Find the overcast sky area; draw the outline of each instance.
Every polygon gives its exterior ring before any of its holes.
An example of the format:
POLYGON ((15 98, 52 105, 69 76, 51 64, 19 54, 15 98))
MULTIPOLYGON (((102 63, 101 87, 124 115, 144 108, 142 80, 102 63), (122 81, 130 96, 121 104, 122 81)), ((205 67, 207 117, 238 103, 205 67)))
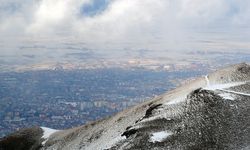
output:
POLYGON ((19 54, 30 54, 50 55, 54 53, 60 53, 60 49, 75 48, 80 50, 91 49, 95 49, 104 53, 116 50, 127 49, 132 52, 137 49, 158 50, 166 50, 183 52, 187 50, 213 50, 217 49, 227 51, 242 50, 240 51, 250 52, 250 0, 0 0, 0 56, 13 56, 19 54))

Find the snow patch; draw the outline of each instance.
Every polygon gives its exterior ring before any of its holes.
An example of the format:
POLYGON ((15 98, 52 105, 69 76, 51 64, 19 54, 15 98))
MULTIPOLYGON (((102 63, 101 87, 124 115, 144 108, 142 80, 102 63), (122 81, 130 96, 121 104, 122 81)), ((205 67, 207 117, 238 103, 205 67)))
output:
POLYGON ((60 130, 57 130, 45 127, 41 127, 42 131, 43 129, 43 134, 42 138, 45 139, 42 143, 44 146, 50 136, 51 135, 56 132, 60 130))
POLYGON ((235 82, 223 84, 215 84, 211 85, 209 80, 208 77, 209 76, 205 76, 206 83, 207 83, 206 87, 204 87, 204 89, 209 90, 217 90, 222 91, 227 93, 224 93, 218 94, 222 97, 226 99, 233 100, 234 100, 234 97, 232 97, 232 94, 236 94, 246 96, 250 96, 250 94, 246 93, 238 92, 230 90, 225 90, 232 87, 233 87, 242 85, 247 83, 250 81, 239 82, 235 82))
POLYGON ((220 96, 224 98, 224 99, 233 100, 235 99, 232 94, 228 93, 219 93, 221 94, 217 94, 220 96))
POLYGON ((186 95, 184 96, 178 97, 171 100, 165 103, 165 105, 170 105, 177 104, 181 102, 185 101, 186 97, 186 95))
POLYGON ((247 81, 243 82, 236 82, 221 84, 211 84, 209 80, 208 75, 205 76, 206 83, 206 87, 204 87, 204 89, 209 90, 219 90, 228 88, 238 86, 245 84, 246 84, 247 81))
POLYGON ((151 142, 155 143, 156 142, 161 142, 169 136, 173 134, 172 132, 162 131, 158 132, 156 132, 152 134, 151 139, 150 137, 151 142))
POLYGON ((211 84, 204 88, 204 89, 209 90, 214 90, 227 89, 228 88, 237 86, 245 84, 245 82, 233 82, 233 83, 219 84, 215 84, 211 85, 211 84))

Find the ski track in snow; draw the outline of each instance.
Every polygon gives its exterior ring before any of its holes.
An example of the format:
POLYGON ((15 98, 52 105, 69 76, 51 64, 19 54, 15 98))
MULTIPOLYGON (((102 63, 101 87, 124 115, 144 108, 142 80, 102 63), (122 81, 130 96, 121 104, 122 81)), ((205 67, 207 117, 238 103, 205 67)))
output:
MULTIPOLYGON (((250 94, 241 92, 238 92, 230 90, 226 90, 226 88, 228 88, 242 85, 247 83, 248 82, 250 81, 239 82, 235 82, 223 84, 217 84, 211 85, 209 80, 207 75, 206 77, 205 75, 205 78, 207 85, 204 89, 209 90, 218 90, 220 91, 229 93, 234 94, 246 96, 250 96, 250 94)), ((227 99, 233 99, 233 97, 225 94, 218 94, 221 96, 227 99)))
MULTIPOLYGON (((245 84, 250 81, 239 82, 235 82, 222 84, 211 84, 209 79, 207 74, 206 76, 205 76, 206 86, 202 88, 208 90, 214 90, 212 91, 218 90, 229 93, 234 94, 242 95, 246 96, 250 96, 250 94, 247 93, 237 92, 229 90, 224 90, 231 87, 239 86, 245 84)), ((177 104, 184 101, 186 97, 186 95, 183 97, 179 97, 175 98, 170 101, 166 102, 165 105, 172 105, 177 104)), ((233 100, 234 100, 234 97, 231 96, 233 95, 227 94, 220 93, 222 94, 218 94, 222 97, 226 99, 233 100)))
POLYGON ((246 96, 250 96, 250 94, 246 93, 239 92, 228 90, 222 89, 218 89, 221 91, 222 91, 234 94, 246 96))
POLYGON ((229 83, 223 84, 218 84, 210 85, 204 88, 204 89, 211 90, 217 90, 224 89, 232 87, 239 86, 245 84, 245 82, 237 82, 233 83, 229 83))
POLYGON ((235 99, 232 94, 228 93, 224 93, 226 92, 218 94, 220 96, 224 98, 225 99, 231 100, 235 100, 235 99))
POLYGON ((56 132, 60 130, 57 130, 45 127, 41 127, 43 131, 43 135, 42 138, 45 139, 42 143, 44 146, 50 136, 51 135, 56 132))
MULTIPOLYGON (((250 94, 246 93, 233 91, 231 90, 227 90, 228 88, 238 86, 243 85, 249 82, 249 81, 240 82, 236 82, 220 84, 211 84, 210 79, 209 81, 208 75, 205 76, 206 86, 202 89, 215 91, 217 90, 223 92, 221 93, 217 94, 225 99, 230 100, 235 100, 235 94, 240 95, 246 96, 250 96, 250 94)), ((177 97, 172 99, 172 100, 165 102, 164 105, 172 105, 179 104, 181 102, 185 101, 187 95, 185 95, 183 96, 177 97)), ((157 115, 143 120, 142 122, 147 121, 153 120, 157 118, 169 118, 165 116, 161 115, 157 115)), ((161 111, 160 109, 159 111, 161 111)))

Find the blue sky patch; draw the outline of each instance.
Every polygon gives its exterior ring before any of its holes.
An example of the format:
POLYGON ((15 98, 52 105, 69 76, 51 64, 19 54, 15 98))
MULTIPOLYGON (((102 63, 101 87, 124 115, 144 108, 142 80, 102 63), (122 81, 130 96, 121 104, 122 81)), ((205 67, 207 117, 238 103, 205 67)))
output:
POLYGON ((86 4, 82 6, 81 10, 81 14, 85 16, 94 16, 101 13, 102 12, 107 8, 111 1, 112 0, 92 0, 92 3, 86 4))
POLYGON ((8 14, 11 14, 17 12, 20 8, 21 7, 19 3, 6 3, 8 4, 3 5, 5 4, 1 5, 0 6, 0 11, 2 11, 8 14))

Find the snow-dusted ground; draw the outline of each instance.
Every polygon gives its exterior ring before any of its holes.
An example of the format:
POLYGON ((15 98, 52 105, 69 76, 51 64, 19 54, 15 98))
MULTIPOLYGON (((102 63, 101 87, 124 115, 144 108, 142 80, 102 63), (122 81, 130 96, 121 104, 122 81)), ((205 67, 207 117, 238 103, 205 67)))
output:
POLYGON ((224 98, 224 99, 233 100, 235 99, 233 95, 229 93, 219 93, 221 94, 217 94, 220 96, 224 98))
POLYGON ((187 95, 184 95, 173 99, 172 100, 165 103, 165 105, 170 105, 177 104, 184 101, 187 95))
MULTIPOLYGON (((208 75, 206 76, 205 77, 206 85, 202 87, 203 89, 207 90, 211 90, 213 91, 218 90, 225 93, 218 94, 222 97, 226 99, 232 100, 234 99, 233 95, 236 94, 244 95, 246 96, 250 96, 250 94, 246 93, 237 92, 228 90, 225 90, 232 87, 234 87, 246 84, 249 81, 241 82, 235 82, 220 84, 212 84, 209 79, 208 75)), ((172 100, 166 102, 165 105, 173 105, 178 104, 184 101, 189 93, 184 94, 183 92, 183 95, 180 96, 172 99, 172 100)))
POLYGON ((108 141, 107 142, 104 148, 105 149, 109 149, 117 143, 121 141, 126 139, 126 137, 124 136, 118 136, 112 140, 108 141))
POLYGON ((206 84, 207 84, 205 88, 204 86, 204 89, 209 90, 217 90, 224 89, 232 87, 239 86, 247 83, 245 82, 234 82, 222 84, 211 84, 209 79, 208 76, 205 76, 206 84))
POLYGON ((247 82, 231 82, 233 83, 220 84, 206 85, 208 86, 203 89, 212 90, 217 90, 224 89, 228 88, 242 85, 246 83, 247 82))
POLYGON ((173 134, 172 132, 162 131, 158 132, 156 132, 152 134, 151 139, 150 137, 151 142, 155 143, 156 142, 161 142, 169 136, 173 134))
MULTIPOLYGON (((237 94, 238 95, 250 96, 250 94, 246 93, 238 92, 230 90, 228 90, 229 88, 238 86, 246 84, 249 81, 240 82, 222 83, 217 83, 219 84, 213 83, 211 83, 208 76, 205 76, 206 85, 203 86, 203 89, 208 90, 220 92, 217 94, 227 100, 235 100, 237 94)), ((155 112, 154 116, 152 116, 148 118, 143 119, 141 122, 146 122, 154 120, 161 118, 166 118, 167 120, 171 120, 171 116, 169 116, 169 111, 167 115, 164 108, 165 107, 169 107, 166 105, 177 105, 182 102, 185 101, 186 98, 188 93, 182 93, 184 94, 177 97, 172 97, 174 98, 169 101, 165 102, 163 106, 157 109, 158 112, 155 112)), ((168 136, 172 134, 164 131, 160 131, 162 132, 157 132, 152 134, 151 141, 152 142, 159 142, 168 137, 168 136)), ((172 115, 173 114, 176 112, 172 111, 172 115)))
POLYGON ((57 130, 45 127, 41 127, 43 131, 43 135, 42 138, 45 139, 42 143, 44 145, 47 141, 50 136, 51 135, 56 132, 60 130, 57 130))
POLYGON ((236 94, 246 96, 250 96, 250 94, 246 93, 238 92, 230 90, 226 90, 229 88, 242 85, 246 84, 246 83, 250 81, 240 82, 235 82, 223 84, 210 84, 210 82, 207 75, 206 77, 205 75, 205 78, 207 85, 204 89, 209 90, 218 90, 223 92, 227 92, 225 93, 218 94, 221 96, 226 99, 228 99, 233 100, 234 98, 233 99, 232 94, 236 94))
MULTIPOLYGON (((145 141, 139 141, 136 136, 129 138, 122 136, 124 132, 133 129, 141 134, 145 133, 145 137, 149 137, 147 145, 155 146, 157 142, 163 142, 167 139, 171 140, 171 137, 176 133, 174 128, 165 128, 170 124, 179 124, 175 122, 175 118, 180 118, 186 111, 181 107, 186 105, 185 101, 193 97, 187 97, 191 92, 197 89, 201 88, 205 90, 209 90, 227 100, 236 100, 231 103, 237 103, 237 98, 242 95, 246 96, 250 96, 246 91, 237 92, 232 90, 232 87, 236 87, 236 89, 240 90, 242 85, 249 83, 250 77, 236 70, 238 68, 233 68, 220 71, 210 75, 198 79, 167 93, 161 96, 160 97, 136 106, 119 113, 113 117, 90 125, 81 127, 81 131, 77 129, 73 130, 69 130, 65 132, 60 132, 54 136, 58 138, 51 138, 53 145, 47 149, 62 149, 66 150, 71 149, 101 149, 116 148, 121 149, 138 144, 142 144, 143 145, 145 141), (64 144, 64 139, 65 135, 69 135, 66 144, 64 144), (159 124, 161 119, 168 124, 159 124), (77 132, 77 134, 70 135, 72 132, 77 132), (148 130, 139 130, 145 127, 148 130), (145 117, 146 113, 151 114, 145 117), (236 82, 229 82, 234 81, 236 82)), ((239 132, 234 128, 230 130, 239 132)), ((231 109, 237 109, 236 106, 231 109)), ((247 137, 247 134, 243 135, 247 137)), ((240 134, 239 137, 243 137, 240 134)), ((240 128, 239 133, 241 133, 240 128)), ((236 121, 237 117, 235 117, 236 121)))

